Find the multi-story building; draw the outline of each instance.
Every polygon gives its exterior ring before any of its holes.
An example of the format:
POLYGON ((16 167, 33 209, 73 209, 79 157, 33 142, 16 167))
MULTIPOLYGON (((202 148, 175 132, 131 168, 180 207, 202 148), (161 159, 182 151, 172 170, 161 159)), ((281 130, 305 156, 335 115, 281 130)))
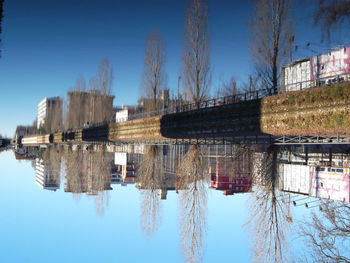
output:
POLYGON ((35 167, 35 171, 36 175, 35 180, 37 185, 41 188, 47 190, 55 191, 60 188, 60 175, 59 171, 56 171, 52 169, 49 169, 50 167, 46 165, 46 167, 43 163, 43 159, 36 158, 35 167))
POLYGON ((62 99, 59 97, 54 97, 50 98, 45 98, 38 104, 37 123, 37 129, 43 128, 46 123, 46 125, 47 132, 49 132, 54 131, 62 128, 62 99))

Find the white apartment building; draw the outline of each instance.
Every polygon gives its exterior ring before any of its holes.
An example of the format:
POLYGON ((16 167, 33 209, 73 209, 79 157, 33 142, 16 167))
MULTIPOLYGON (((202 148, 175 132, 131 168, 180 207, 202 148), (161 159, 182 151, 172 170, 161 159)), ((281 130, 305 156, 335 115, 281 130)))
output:
POLYGON ((56 107, 58 107, 58 110, 62 111, 62 99, 59 97, 54 97, 50 98, 45 98, 38 104, 37 123, 37 129, 38 129, 43 126, 47 117, 51 117, 53 110, 56 107))

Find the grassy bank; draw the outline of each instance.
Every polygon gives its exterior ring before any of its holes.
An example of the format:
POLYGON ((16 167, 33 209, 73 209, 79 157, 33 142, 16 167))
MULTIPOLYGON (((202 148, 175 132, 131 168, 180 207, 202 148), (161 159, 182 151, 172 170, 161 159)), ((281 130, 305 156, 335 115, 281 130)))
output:
POLYGON ((298 91, 267 97, 261 100, 261 113, 260 126, 262 132, 275 135, 302 135, 331 134, 350 134, 350 84, 341 84, 332 86, 312 89, 302 91, 298 91))

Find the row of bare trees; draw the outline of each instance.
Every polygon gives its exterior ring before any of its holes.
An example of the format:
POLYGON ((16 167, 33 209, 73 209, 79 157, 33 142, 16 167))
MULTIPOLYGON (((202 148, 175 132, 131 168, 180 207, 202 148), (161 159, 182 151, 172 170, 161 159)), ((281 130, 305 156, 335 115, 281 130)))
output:
POLYGON ((84 193, 94 198, 96 213, 99 215, 103 215, 105 207, 108 206, 109 200, 109 193, 105 190, 111 190, 111 176, 113 161, 113 154, 106 151, 105 146, 100 145, 98 151, 94 151, 90 149, 86 150, 81 146, 77 146, 76 148, 68 147, 63 148, 61 152, 65 166, 65 178, 66 182, 64 192, 71 192, 76 199, 79 199, 84 193))
POLYGON ((65 118, 66 129, 80 127, 86 124, 100 123, 110 121, 113 117, 114 112, 113 107, 113 102, 114 96, 111 95, 112 84, 113 80, 113 70, 107 58, 103 58, 99 64, 97 76, 90 79, 88 87, 86 85, 85 79, 81 76, 77 79, 74 87, 72 91, 68 92, 68 109, 65 118))
MULTIPOLYGON (((273 87, 276 93, 278 84, 279 72, 279 68, 287 55, 291 47, 290 42, 294 39, 293 22, 290 14, 291 6, 291 0, 256 0, 253 15, 249 23, 251 31, 251 42, 250 49, 257 71, 255 75, 260 78, 250 77, 249 83, 244 85, 247 90, 249 84, 249 88, 257 89, 257 81, 263 87, 273 87)), ((210 39, 208 29, 208 5, 206 0, 189 0, 186 11, 184 27, 184 36, 182 58, 182 71, 181 76, 184 86, 184 91, 195 104, 199 107, 200 103, 208 97, 212 77, 212 73, 210 61, 210 39)), ((164 41, 160 33, 153 31, 148 36, 146 40, 145 48, 144 71, 142 77, 141 89, 152 102, 152 109, 156 109, 160 90, 166 88, 166 75, 165 71, 166 49, 164 41)), ((222 84, 218 91, 218 95, 232 95, 237 94, 238 89, 236 80, 233 78, 222 84)))
MULTIPOLYGON (((248 22, 250 33, 249 49, 256 71, 250 76, 247 83, 242 83, 238 89, 237 81, 233 78, 220 84, 216 95, 220 96, 235 95, 238 91, 245 92, 261 89, 273 88, 275 95, 278 91, 278 86, 280 75, 280 67, 287 62, 295 39, 294 29, 295 23, 291 13, 293 0, 255 0, 252 15, 248 22)), ((211 84, 212 74, 210 62, 210 39, 208 31, 208 5, 206 0, 189 0, 185 17, 181 77, 184 87, 184 92, 192 102, 199 106, 202 101, 209 96, 209 89, 211 84)), ((151 100, 152 110, 159 108, 157 101, 161 90, 166 88, 167 77, 165 72, 166 46, 164 40, 159 32, 153 31, 147 36, 145 47, 144 71, 142 76, 141 91, 151 100)), ((329 35, 331 29, 342 24, 349 19, 350 11, 349 1, 329 0, 319 0, 315 14, 314 24, 322 24, 321 29, 329 35)))
MULTIPOLYGON (((184 31, 184 44, 182 58, 183 65, 182 71, 183 81, 185 85, 185 92, 189 95, 191 100, 198 106, 208 95, 211 78, 210 57, 210 47, 208 29, 208 7, 206 1, 198 0, 190 0, 186 12, 184 31)), ((142 76, 141 89, 143 93, 152 101, 152 109, 157 109, 157 100, 161 90, 166 88, 166 83, 167 77, 165 71, 166 49, 164 41, 161 35, 157 32, 153 31, 148 36, 146 40, 145 48, 144 71, 142 76)))

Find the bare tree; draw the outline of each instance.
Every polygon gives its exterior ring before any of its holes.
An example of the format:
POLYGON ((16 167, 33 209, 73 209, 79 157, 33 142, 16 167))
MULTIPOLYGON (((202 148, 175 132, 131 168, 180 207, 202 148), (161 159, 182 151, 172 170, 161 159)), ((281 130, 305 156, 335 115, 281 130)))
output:
POLYGON ((71 192, 75 198, 80 194, 86 193, 88 195, 93 197, 95 202, 95 210, 98 215, 103 215, 105 206, 108 206, 109 200, 109 196, 107 190, 111 190, 111 180, 110 175, 112 170, 113 160, 113 154, 106 152, 105 147, 100 147, 97 151, 93 151, 90 145, 87 150, 80 145, 73 149, 69 148, 64 152, 65 168, 65 177, 66 181, 65 188, 65 192, 71 192))
POLYGON ((114 112, 113 109, 113 102, 110 104, 110 100, 114 98, 111 95, 113 79, 113 69, 109 62, 108 58, 102 58, 99 65, 98 72, 95 82, 95 89, 98 91, 97 94, 93 94, 93 90, 90 90, 91 95, 92 103, 90 103, 90 108, 93 104, 94 108, 94 113, 95 119, 90 121, 93 123, 98 122, 103 122, 110 121, 113 117, 114 112))
POLYGON ((220 83, 220 86, 217 91, 217 97, 221 97, 230 96, 238 94, 239 89, 238 88, 236 79, 233 77, 229 78, 231 79, 225 81, 225 80, 220 83))
POLYGON ((314 14, 314 25, 321 24, 322 30, 322 40, 325 33, 328 39, 330 38, 330 33, 331 29, 338 28, 342 25, 347 21, 350 22, 349 17, 350 19, 350 1, 346 0, 320 0, 316 10, 314 14))
POLYGON ((179 173, 181 189, 185 189, 184 184, 186 185, 186 189, 181 191, 180 196, 180 233, 182 249, 182 252, 187 262, 199 262, 202 260, 203 250, 203 239, 206 231, 207 191, 207 185, 204 179, 204 175, 207 167, 204 160, 200 147, 196 146, 191 146, 188 152, 184 155, 179 168, 179 173))
POLYGON ((142 190, 141 193, 142 202, 141 203, 141 226, 143 231, 147 237, 151 237, 153 235, 157 232, 162 220, 162 215, 159 196, 156 190, 154 189, 151 189, 147 190, 142 190))
POLYGON ((242 84, 242 88, 244 92, 252 92, 256 91, 260 89, 260 80, 259 76, 253 75, 249 75, 248 78, 248 80, 243 82, 242 84))
POLYGON ((246 225, 249 227, 254 238, 254 243, 252 247, 253 253, 253 262, 288 262, 288 249, 286 235, 289 225, 287 206, 279 197, 280 195, 278 190, 277 155, 276 151, 273 149, 269 149, 262 161, 259 171, 262 174, 254 175, 261 178, 260 183, 261 183, 254 192, 249 201, 251 216, 246 225))
POLYGON ((158 146, 153 145, 147 147, 141 163, 138 168, 138 172, 137 183, 142 190, 141 193, 142 200, 141 205, 141 225, 144 232, 148 237, 152 236, 158 229, 158 227, 161 223, 161 215, 160 198, 158 194, 158 190, 161 189, 163 178, 164 177, 163 172, 162 165, 161 161, 159 157, 161 153, 158 146))
POLYGON ((294 23, 291 17, 291 0, 255 0, 255 6, 253 14, 249 22, 249 24, 251 31, 251 42, 249 48, 254 62, 265 87, 273 87, 275 95, 277 93, 277 89, 279 77, 279 70, 284 58, 288 55, 289 50, 291 46, 289 42, 294 34, 294 23))
POLYGON ((345 203, 329 201, 324 201, 320 206, 320 212, 316 214, 314 211, 312 214, 311 221, 303 221, 300 226, 301 231, 300 232, 301 236, 305 239, 307 245, 310 249, 311 255, 315 262, 350 262, 350 205, 345 203))
POLYGON ((207 27, 207 22, 208 18, 207 11, 207 2, 204 0, 189 0, 189 5, 186 12, 184 31, 184 46, 182 58, 183 58, 183 76, 186 92, 188 92, 191 97, 192 101, 196 103, 199 108, 201 101, 208 95, 210 82, 211 82, 210 61, 210 49, 208 32, 207 27))
POLYGON ((113 69, 110 64, 109 59, 105 57, 101 59, 98 70, 98 74, 96 78, 96 89, 99 90, 102 95, 111 95, 112 86, 113 80, 113 69))
POLYGON ((69 98, 68 107, 66 118, 66 128, 73 128, 80 127, 87 123, 91 124, 93 123, 110 121, 114 117, 113 104, 114 96, 111 95, 112 84, 113 80, 113 71, 107 58, 102 58, 99 66, 97 76, 90 79, 89 84, 89 91, 86 90, 86 85, 85 80, 82 76, 77 79, 73 91, 67 93, 69 98))
POLYGON ((145 46, 144 69, 142 77, 141 87, 142 91, 146 94, 147 98, 151 99, 151 110, 157 110, 157 100, 161 89, 166 88, 165 60, 166 62, 166 47, 163 38, 158 32, 154 31, 149 33, 146 40, 145 46))

